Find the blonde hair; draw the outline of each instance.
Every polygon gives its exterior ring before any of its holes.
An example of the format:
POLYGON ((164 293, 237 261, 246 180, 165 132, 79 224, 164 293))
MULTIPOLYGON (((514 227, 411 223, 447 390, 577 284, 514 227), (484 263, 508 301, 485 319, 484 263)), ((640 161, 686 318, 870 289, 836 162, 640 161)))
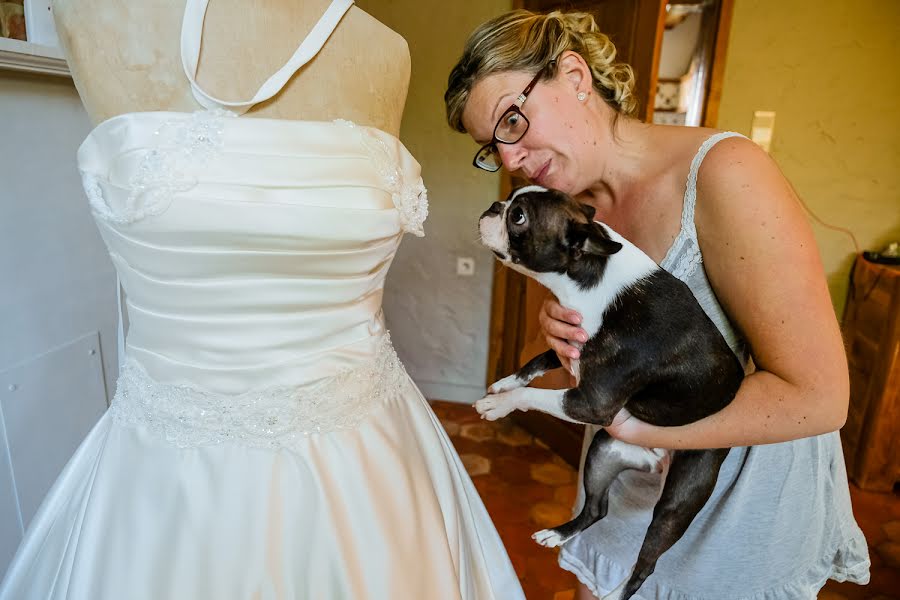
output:
MULTIPOLYGON (((615 62, 616 48, 607 35, 600 32, 592 15, 586 13, 553 11, 548 14, 535 13, 527 10, 514 10, 484 23, 473 32, 467 41, 462 56, 450 73, 447 89, 444 96, 448 123, 453 129, 465 133, 462 115, 472 87, 480 80, 492 74, 509 71, 520 71, 535 74, 566 51, 570 50, 580 54, 591 69, 594 89, 618 114, 632 115, 638 106, 634 93, 634 76, 630 65, 615 62)), ((544 79, 556 76, 557 65, 549 65, 544 79)))

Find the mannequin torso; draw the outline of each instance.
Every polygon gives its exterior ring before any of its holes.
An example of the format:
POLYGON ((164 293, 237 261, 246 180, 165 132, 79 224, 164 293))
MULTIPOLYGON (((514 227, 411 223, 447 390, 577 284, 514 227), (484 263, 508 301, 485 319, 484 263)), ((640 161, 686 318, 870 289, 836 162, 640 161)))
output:
MULTIPOLYGON (((56 25, 76 86, 91 119, 97 123, 122 113, 159 110, 192 111, 200 109, 181 66, 180 37, 185 0, 154 0, 148 3, 125 0, 52 0, 56 25)), ((247 115, 270 118, 322 121, 342 118, 398 135, 408 87, 411 60, 406 42, 400 36, 354 5, 346 14, 321 51, 295 74, 278 95, 251 108, 247 115)), ((212 0, 207 11, 197 81, 205 91, 224 100, 248 100, 265 80, 286 62, 329 5, 329 0, 257 0, 252 11, 235 0, 212 0)))

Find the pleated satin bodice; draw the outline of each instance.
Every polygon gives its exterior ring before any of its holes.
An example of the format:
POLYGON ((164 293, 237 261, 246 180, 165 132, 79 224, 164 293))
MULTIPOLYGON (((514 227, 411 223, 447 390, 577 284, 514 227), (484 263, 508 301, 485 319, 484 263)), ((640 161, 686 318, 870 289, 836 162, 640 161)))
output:
POLYGON ((370 357, 384 328, 381 309, 384 280, 404 230, 419 234, 428 207, 417 163, 396 137, 344 121, 320 122, 238 118, 220 110, 191 113, 129 113, 102 123, 91 133, 78 151, 78 163, 90 202, 125 291, 128 318, 127 355, 137 360, 154 380, 197 387, 223 393, 238 393, 264 385, 296 384, 324 377, 370 357))

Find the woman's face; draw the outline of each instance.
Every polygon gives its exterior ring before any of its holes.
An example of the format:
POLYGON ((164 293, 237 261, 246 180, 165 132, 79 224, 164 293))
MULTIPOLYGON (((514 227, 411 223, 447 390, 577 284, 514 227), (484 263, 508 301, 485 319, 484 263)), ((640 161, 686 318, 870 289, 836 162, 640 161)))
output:
MULTIPOLYGON (((497 143, 497 148, 505 168, 514 175, 525 178, 535 184, 557 189, 573 195, 581 193, 593 183, 602 165, 597 164, 596 155, 602 132, 598 131, 599 120, 590 108, 596 98, 590 83, 589 72, 572 74, 564 58, 560 63, 556 78, 538 82, 519 109, 529 121, 529 128, 523 137, 514 144, 497 143), (578 92, 585 92, 587 96, 584 101, 578 100, 578 92)), ((518 72, 504 72, 488 76, 477 82, 470 92, 462 120, 467 131, 480 146, 491 142, 496 123, 532 79, 533 74, 518 72)))

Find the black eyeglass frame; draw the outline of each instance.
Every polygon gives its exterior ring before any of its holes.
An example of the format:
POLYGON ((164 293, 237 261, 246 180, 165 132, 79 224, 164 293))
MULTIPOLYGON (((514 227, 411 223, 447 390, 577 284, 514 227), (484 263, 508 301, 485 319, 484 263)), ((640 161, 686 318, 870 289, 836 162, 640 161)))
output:
POLYGON ((497 144, 514 144, 519 142, 526 134, 530 126, 530 122, 526 116, 522 113, 521 108, 527 98, 540 79, 546 72, 556 61, 552 60, 539 70, 531 81, 521 93, 517 96, 515 100, 501 115, 494 127, 492 138, 490 142, 480 147, 474 156, 472 164, 476 168, 490 172, 497 172, 502 166, 502 162, 494 169, 489 168, 479 162, 479 157, 490 149, 492 153, 498 153, 497 144), (525 122, 525 128, 521 135, 514 141, 506 141, 498 139, 496 133, 501 123, 507 116, 511 112, 518 114, 525 122))

